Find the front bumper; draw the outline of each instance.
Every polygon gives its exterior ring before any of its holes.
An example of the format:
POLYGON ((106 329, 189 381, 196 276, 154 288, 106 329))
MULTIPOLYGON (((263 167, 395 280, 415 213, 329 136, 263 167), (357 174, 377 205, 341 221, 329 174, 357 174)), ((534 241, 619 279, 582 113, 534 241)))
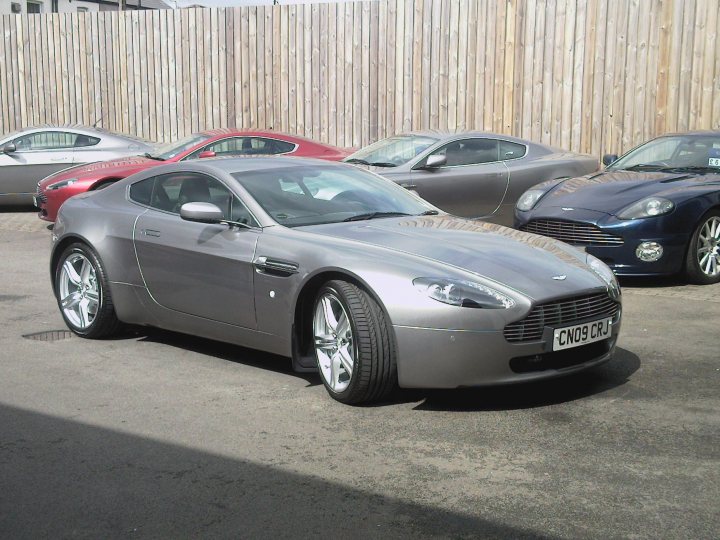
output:
POLYGON ((402 388, 448 388, 471 387, 512 384, 554 378, 579 372, 602 364, 612 357, 621 325, 621 312, 613 321, 610 337, 605 340, 557 352, 552 351, 552 328, 545 328, 542 340, 526 343, 511 343, 506 340, 502 331, 489 331, 485 332, 393 326, 398 348, 398 382, 402 388))
POLYGON ((686 232, 668 232, 678 230, 677 224, 669 222, 671 216, 662 216, 655 218, 631 220, 620 220, 611 215, 588 210, 573 209, 571 215, 561 208, 550 207, 528 212, 515 212, 514 227, 522 230, 529 222, 539 220, 554 220, 593 225, 604 233, 622 238, 622 245, 601 245, 578 242, 567 242, 600 259, 610 267, 617 276, 645 276, 677 274, 682 270, 690 234, 686 232), (635 253, 641 242, 657 242, 663 246, 663 255, 656 261, 649 262, 640 260, 635 253))

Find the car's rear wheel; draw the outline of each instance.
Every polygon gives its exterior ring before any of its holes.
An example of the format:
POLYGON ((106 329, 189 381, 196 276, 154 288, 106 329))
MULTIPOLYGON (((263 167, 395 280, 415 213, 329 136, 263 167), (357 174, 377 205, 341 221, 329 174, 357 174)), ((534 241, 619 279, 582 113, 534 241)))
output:
POLYGON ((710 284, 720 282, 720 210, 712 210, 703 216, 691 238, 686 257, 686 274, 689 281, 699 284, 710 284))
POLYGON ((397 384, 397 376, 394 341, 383 311, 371 295, 359 287, 349 282, 334 280, 325 284, 319 291, 314 304, 313 321, 313 342, 319 371, 325 387, 333 398, 347 404, 367 403, 385 398, 393 391, 397 384))
POLYGON ((110 336, 118 330, 120 324, 116 316, 105 271, 99 258, 93 249, 82 243, 74 243, 67 247, 59 258, 55 271, 55 288, 57 301, 62 315, 68 327, 75 333, 83 337, 96 339, 110 336))

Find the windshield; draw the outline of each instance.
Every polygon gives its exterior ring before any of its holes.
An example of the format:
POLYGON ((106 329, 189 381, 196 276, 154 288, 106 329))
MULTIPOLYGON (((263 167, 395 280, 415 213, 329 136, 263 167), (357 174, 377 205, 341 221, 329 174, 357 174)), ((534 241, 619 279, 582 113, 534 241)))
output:
POLYGON ((154 153, 148 156, 154 159, 163 160, 171 159, 203 142, 208 140, 212 137, 202 134, 194 134, 178 141, 177 141, 160 146, 154 153))
POLYGON ((720 136, 667 136, 652 140, 632 150, 607 167, 608 170, 640 170, 695 169, 720 170, 720 136))
POLYGON ((432 206, 395 184, 360 169, 338 165, 323 167, 294 166, 269 170, 259 170, 232 174, 274 220, 282 225, 290 227, 407 215, 433 214, 438 213, 432 206))
POLYGON ((388 167, 393 167, 406 163, 418 155, 423 151, 438 141, 438 139, 424 136, 405 135, 386 138, 360 150, 344 160, 345 162, 388 167))

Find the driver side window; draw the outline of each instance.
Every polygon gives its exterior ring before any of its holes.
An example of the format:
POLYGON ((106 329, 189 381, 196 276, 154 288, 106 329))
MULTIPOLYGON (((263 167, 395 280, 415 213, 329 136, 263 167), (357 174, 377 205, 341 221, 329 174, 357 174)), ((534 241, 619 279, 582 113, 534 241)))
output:
POLYGON ((476 138, 460 140, 451 142, 434 152, 432 155, 444 155, 446 159, 445 167, 472 165, 499 161, 499 143, 496 139, 476 138))
POLYGON ((222 210, 224 219, 240 222, 257 227, 257 223, 243 204, 224 184, 212 177, 197 173, 187 172, 181 172, 162 175, 141 181, 134 184, 130 187, 130 198, 135 201, 161 211, 179 214, 182 205, 191 202, 205 202, 214 204, 222 210))

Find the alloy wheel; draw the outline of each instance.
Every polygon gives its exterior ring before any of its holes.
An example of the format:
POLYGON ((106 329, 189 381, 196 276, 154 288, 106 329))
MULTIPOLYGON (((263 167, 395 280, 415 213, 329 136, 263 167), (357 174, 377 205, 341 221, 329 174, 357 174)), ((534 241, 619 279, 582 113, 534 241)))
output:
POLYGON ((87 329, 93 322, 98 312, 100 301, 100 293, 95 269, 92 263, 81 253, 76 252, 69 255, 62 264, 59 279, 59 293, 61 309, 70 323, 81 330, 87 329))
POLYGON ((706 276, 713 277, 720 275, 720 219, 716 216, 712 216, 703 224, 698 235, 697 250, 697 259, 701 270, 706 276))
POLYGON ((341 393, 348 387, 352 379, 355 357, 355 349, 351 324, 347 312, 338 298, 330 292, 326 292, 319 297, 316 304, 313 322, 313 331, 316 354, 321 375, 330 389, 336 393, 341 393))

